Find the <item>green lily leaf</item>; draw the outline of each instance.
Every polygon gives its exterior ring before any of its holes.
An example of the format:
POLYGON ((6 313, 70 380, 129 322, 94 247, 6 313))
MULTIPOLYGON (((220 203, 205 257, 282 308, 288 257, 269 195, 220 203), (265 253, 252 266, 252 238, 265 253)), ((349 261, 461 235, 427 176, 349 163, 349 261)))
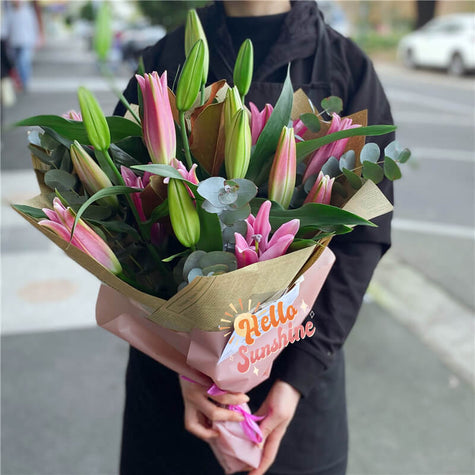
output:
POLYGON ((334 225, 332 226, 301 226, 297 234, 297 237, 302 237, 311 232, 315 233, 319 233, 316 238, 321 239, 325 237, 343 234, 347 234, 353 230, 353 227, 348 226, 344 225, 334 225))
POLYGON ((250 164, 245 178, 252 180, 258 187, 267 179, 269 171, 271 167, 273 158, 279 139, 283 127, 287 125, 290 119, 293 100, 293 91, 288 68, 287 76, 280 96, 273 111, 262 132, 251 155, 250 164))
POLYGON ((161 164, 150 164, 146 165, 135 165, 129 168, 151 173, 159 176, 172 178, 180 180, 184 180, 184 179, 177 169, 169 165, 161 164))
POLYGON ((347 169, 348 168, 343 168, 342 171, 344 175, 352 187, 352 188, 357 189, 361 188, 362 184, 361 178, 356 174, 352 171, 347 169))
POLYGON ((387 156, 386 156, 384 160, 384 173, 387 178, 392 181, 396 180, 401 178, 402 175, 398 165, 397 164, 394 160, 387 156))
POLYGON ((13 208, 22 213, 33 218, 38 219, 47 219, 47 217, 45 213, 40 209, 25 205, 12 205, 13 208))
POLYGON ((359 127, 336 132, 319 138, 297 143, 296 147, 297 149, 297 162, 303 161, 306 156, 322 146, 344 138, 359 136, 378 136, 387 134, 396 130, 397 126, 387 125, 372 125, 374 126, 359 127))
POLYGON ((315 246, 316 242, 312 239, 301 239, 297 238, 296 237, 289 247, 288 252, 292 252, 309 247, 315 246))
MULTIPOLYGON (((53 115, 40 115, 28 118, 15 123, 15 126, 37 126, 51 129, 63 137, 72 141, 76 140, 82 144, 86 144, 91 145, 85 128, 82 122, 69 120, 59 116, 53 115)), ((142 130, 140 126, 134 122, 119 116, 105 117, 111 134, 111 141, 115 143, 127 137, 134 136, 142 137, 142 130)))
POLYGON ((168 203, 168 198, 162 203, 154 208, 150 217, 146 222, 147 224, 151 224, 155 223, 161 219, 169 214, 168 203))
MULTIPOLYGON (((354 225, 363 225, 377 227, 373 223, 361 217, 354 214, 333 206, 313 203, 304 204, 301 208, 284 210, 282 207, 273 201, 270 213, 270 221, 273 232, 283 224, 293 219, 300 219, 300 227, 313 226, 320 228, 324 226, 343 225, 347 226, 354 225)), ((267 200, 261 198, 255 198, 251 203, 252 214, 256 215, 262 203, 267 200)))
POLYGON ((77 212, 74 223, 72 228, 71 235, 72 236, 77 223, 83 214, 91 204, 102 198, 110 196, 114 196, 122 194, 128 194, 143 191, 139 188, 133 188, 125 186, 114 186, 106 188, 100 190, 93 195, 87 200, 81 206, 77 212))
POLYGON ((369 179, 377 184, 381 182, 384 177, 384 172, 382 167, 377 164, 367 160, 366 159, 363 163, 362 175, 365 179, 369 179))
POLYGON ((197 203, 197 209, 200 221, 200 238, 195 248, 208 252, 215 251, 222 251, 223 249, 222 233, 218 215, 213 213, 209 213, 202 208, 201 203, 197 203))
POLYGON ((185 249, 185 250, 175 254, 166 258, 162 259, 162 262, 170 262, 176 258, 179 257, 184 256, 190 253, 190 249, 185 249))

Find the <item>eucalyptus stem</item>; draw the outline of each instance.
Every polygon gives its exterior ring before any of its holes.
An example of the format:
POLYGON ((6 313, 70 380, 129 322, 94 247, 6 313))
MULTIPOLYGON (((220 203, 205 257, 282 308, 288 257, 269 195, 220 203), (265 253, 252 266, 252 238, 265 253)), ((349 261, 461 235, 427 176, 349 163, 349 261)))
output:
POLYGON ((182 138, 187 164, 190 170, 193 164, 189 147, 188 136, 187 137, 185 118, 184 111, 179 111, 180 126, 182 138))

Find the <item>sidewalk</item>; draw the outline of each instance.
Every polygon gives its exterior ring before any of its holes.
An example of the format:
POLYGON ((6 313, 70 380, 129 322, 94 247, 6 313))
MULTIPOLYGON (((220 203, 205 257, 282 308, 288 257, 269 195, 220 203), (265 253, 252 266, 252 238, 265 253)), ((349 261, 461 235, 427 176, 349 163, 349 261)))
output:
MULTIPOLYGON (((117 473, 127 344, 94 325, 94 302, 99 283, 70 260, 11 210, 7 204, 32 196, 37 192, 34 176, 30 170, 24 128, 2 133, 2 462, 1 473, 5 475, 107 475, 117 473)), ((465 475, 473 472, 474 411, 473 406, 473 365, 473 315, 400 260, 397 255, 389 254, 379 268, 356 325, 346 345, 348 406, 351 437, 349 475, 465 475)), ((16 107, 4 111, 4 124, 35 114, 60 113, 77 106, 74 90, 85 80, 91 85, 105 111, 110 112, 117 100, 106 89, 94 66, 92 57, 86 52, 68 50, 66 68, 56 59, 67 54, 57 43, 38 53, 31 92, 19 98, 16 107)), ((119 83, 125 84, 127 75, 119 75, 119 83)))

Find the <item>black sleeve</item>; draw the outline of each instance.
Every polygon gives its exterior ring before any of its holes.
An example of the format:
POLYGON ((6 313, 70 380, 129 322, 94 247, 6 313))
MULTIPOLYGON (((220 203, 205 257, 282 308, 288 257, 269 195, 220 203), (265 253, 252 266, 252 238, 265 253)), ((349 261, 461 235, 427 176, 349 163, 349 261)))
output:
MULTIPOLYGON (((275 362, 273 376, 286 381, 298 390, 304 397, 309 394, 317 382, 319 376, 332 365, 335 352, 341 348, 354 324, 362 303, 363 297, 378 261, 390 246, 390 225, 392 212, 373 220, 380 227, 374 228, 359 226, 350 234, 334 237, 329 246, 336 256, 336 261, 313 308, 314 316, 312 320, 316 328, 313 337, 301 340, 287 347, 275 362)), ((339 91, 346 107, 343 116, 368 108, 368 124, 393 124, 389 103, 378 78, 370 61, 355 45, 348 43, 343 51, 337 51, 340 66, 338 73, 340 77, 353 77, 353 82, 348 82, 339 91)), ((383 136, 366 139, 378 143, 381 149, 394 139, 394 133, 383 136)), ((393 190, 391 181, 385 180, 379 186, 392 203, 393 190)))

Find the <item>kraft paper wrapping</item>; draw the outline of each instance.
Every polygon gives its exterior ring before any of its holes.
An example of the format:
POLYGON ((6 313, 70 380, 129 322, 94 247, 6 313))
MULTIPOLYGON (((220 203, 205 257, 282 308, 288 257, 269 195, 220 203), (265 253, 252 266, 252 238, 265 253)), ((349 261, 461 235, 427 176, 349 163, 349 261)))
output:
MULTIPOLYGON (((280 348, 255 362, 244 372, 239 371, 237 363, 244 363, 236 352, 219 364, 220 358, 230 338, 224 331, 205 331, 196 327, 189 332, 178 332, 157 324, 147 316, 147 310, 118 291, 104 285, 100 289, 96 309, 96 318, 98 325, 123 339, 152 358, 173 370, 207 387, 214 383, 224 390, 234 392, 247 392, 269 377, 273 362, 284 348, 285 339, 280 335, 289 333, 289 323, 271 329, 255 339, 254 343, 247 347, 247 355, 251 356, 250 351, 261 352, 280 338, 282 342, 280 348)), ((314 303, 335 260, 334 254, 326 247, 310 255, 310 259, 319 256, 297 279, 286 293, 271 303, 277 306, 293 290, 295 295, 290 302, 298 311, 290 324, 295 330, 303 321, 314 303)), ((211 443, 213 451, 227 473, 243 470, 248 466, 258 467, 262 450, 248 439, 238 423, 215 423, 215 427, 220 433, 220 437, 211 443)), ((216 310, 221 316, 228 308, 230 302, 245 301, 247 295, 227 293, 224 306, 216 310)), ((221 288, 216 283, 217 279, 203 277, 211 282, 210 288, 221 288)), ((237 276, 241 278, 238 270, 228 274, 237 276)), ((273 265, 267 271, 273 273, 273 265)))

